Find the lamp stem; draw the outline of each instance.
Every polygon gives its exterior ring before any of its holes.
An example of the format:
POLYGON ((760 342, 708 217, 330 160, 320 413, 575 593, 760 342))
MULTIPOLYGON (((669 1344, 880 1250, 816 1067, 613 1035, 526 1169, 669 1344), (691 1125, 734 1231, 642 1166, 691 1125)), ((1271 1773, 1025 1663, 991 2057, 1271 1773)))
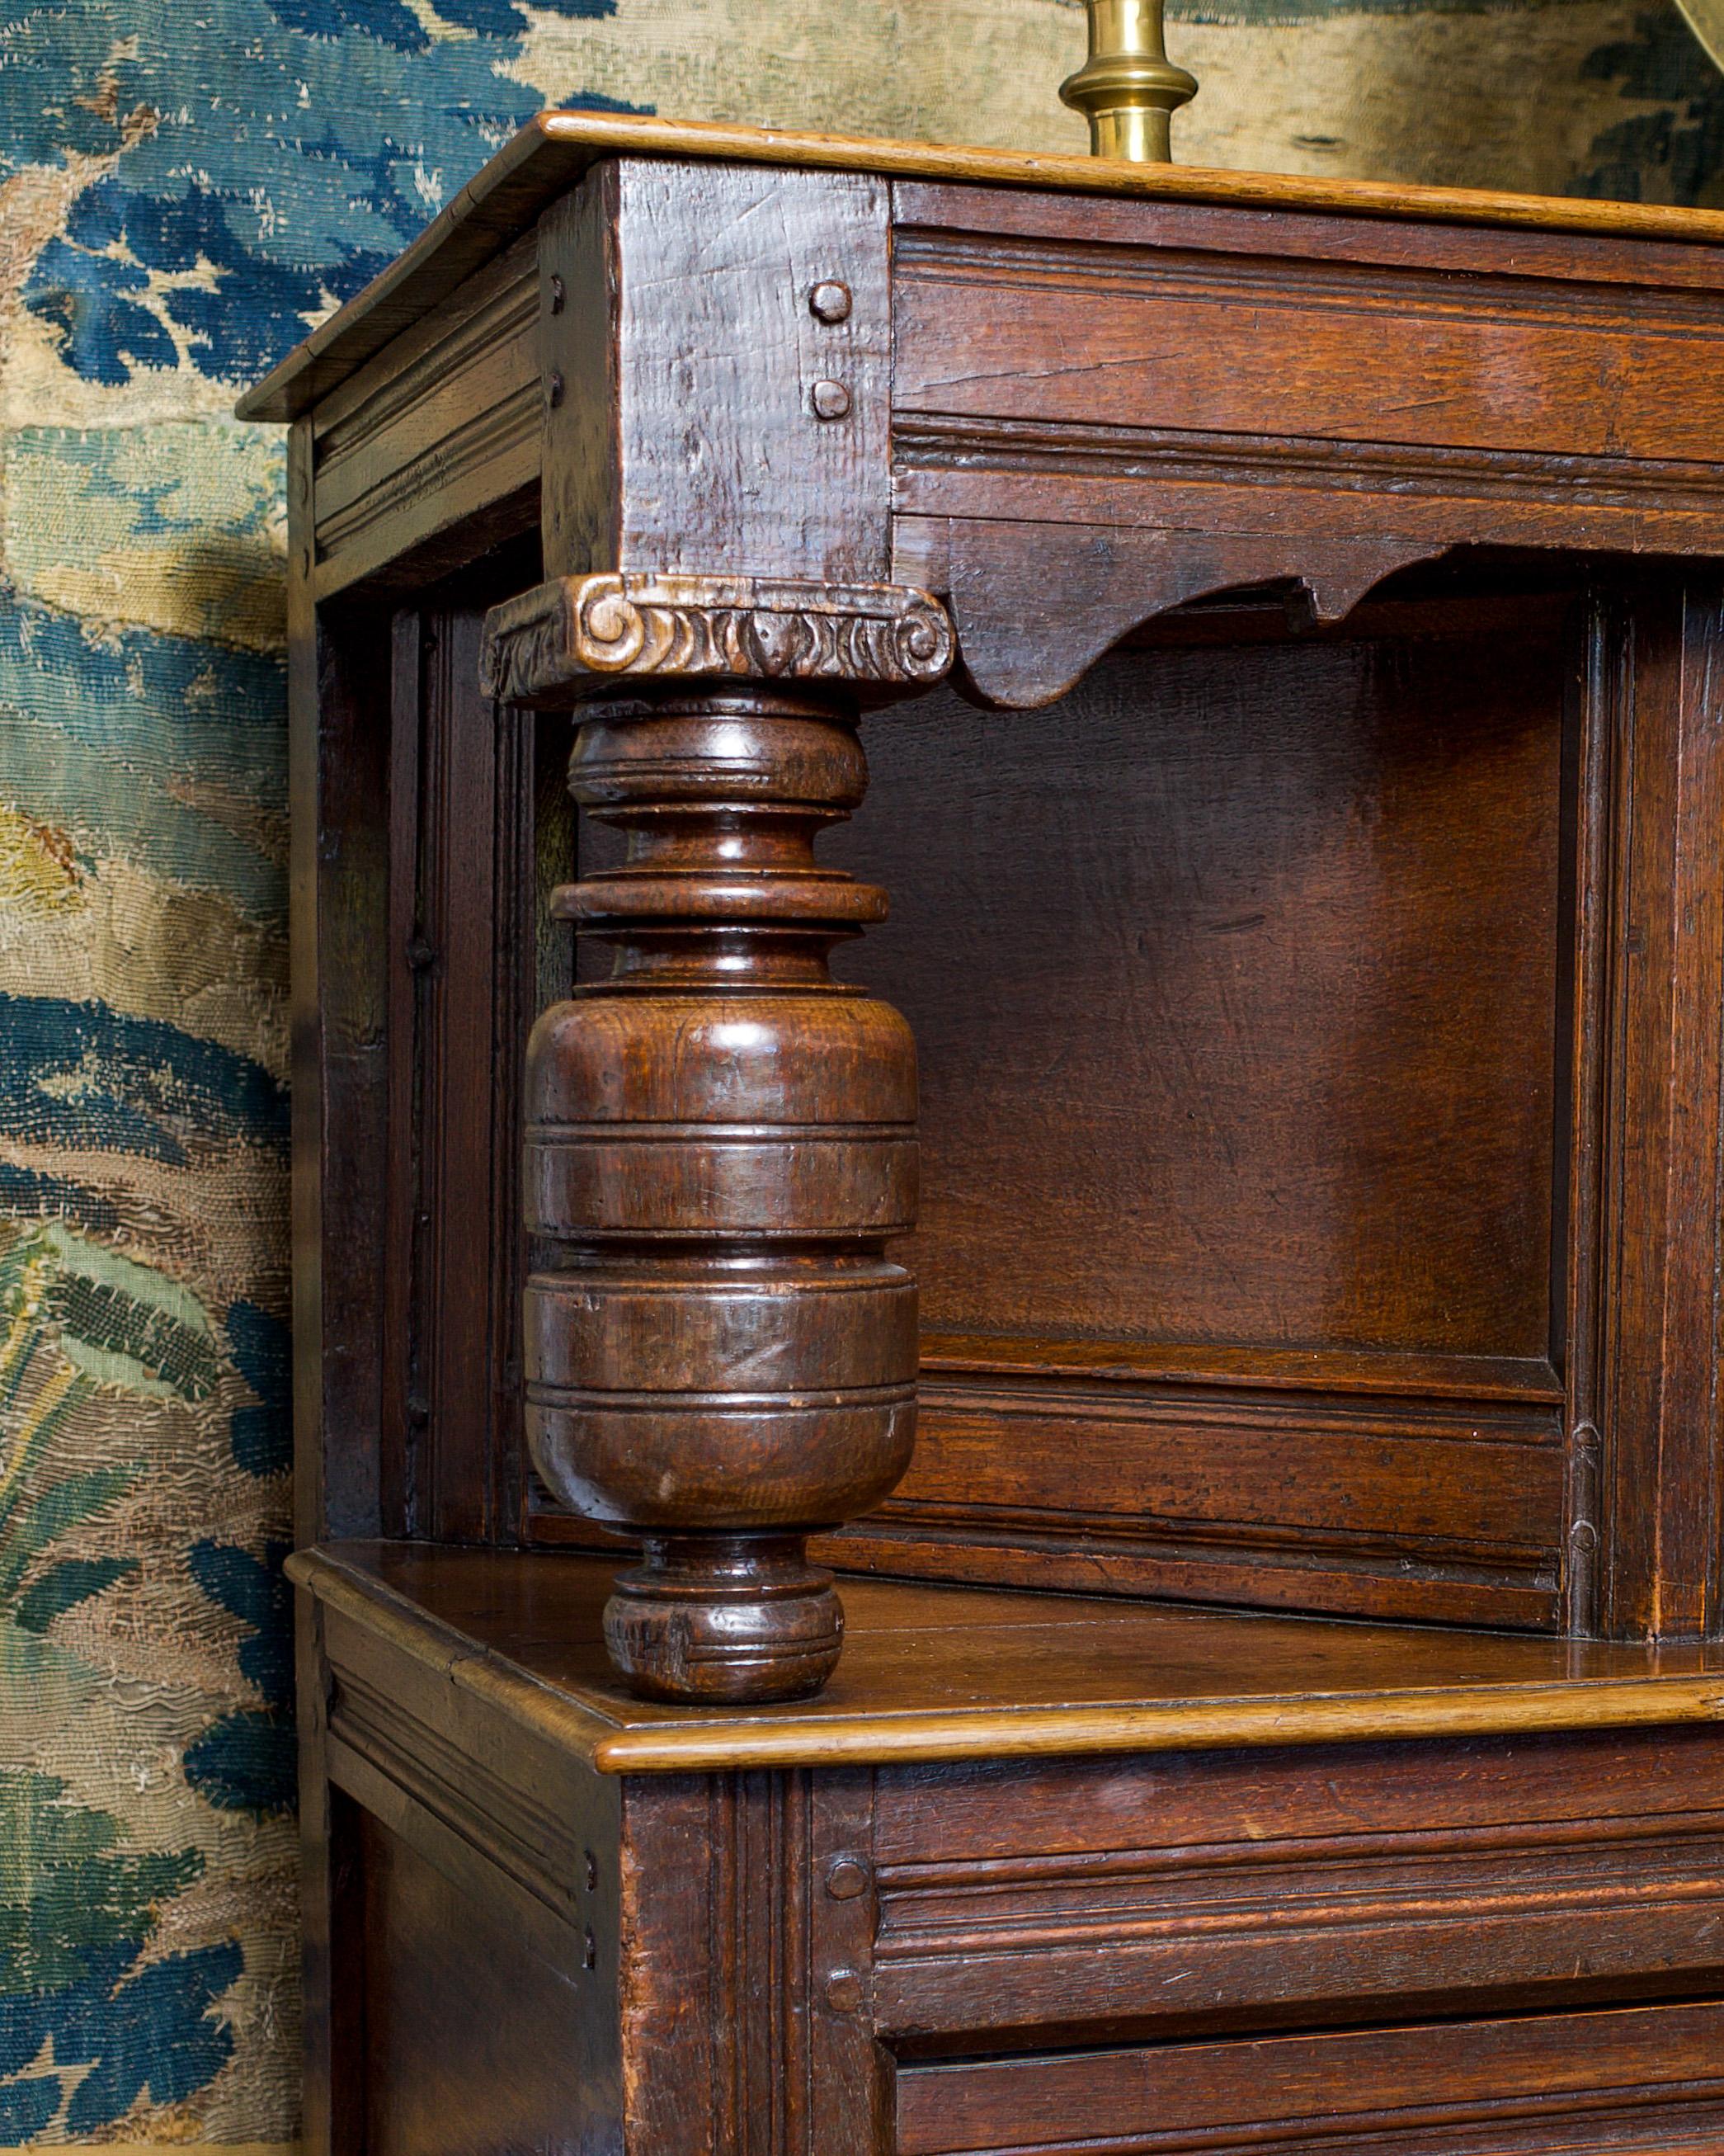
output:
POLYGON ((1170 124, 1172 112, 1193 98, 1198 85, 1193 75, 1169 61, 1165 50, 1162 0, 1088 0, 1089 52, 1085 65, 1060 85, 1061 100, 1088 116, 1094 155, 1137 162, 1171 162, 1170 124))

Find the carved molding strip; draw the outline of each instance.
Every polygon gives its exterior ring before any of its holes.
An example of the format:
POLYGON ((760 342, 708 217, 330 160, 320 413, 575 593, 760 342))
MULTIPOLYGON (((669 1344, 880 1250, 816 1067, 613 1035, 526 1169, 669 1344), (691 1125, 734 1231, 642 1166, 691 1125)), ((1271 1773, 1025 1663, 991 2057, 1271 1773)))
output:
POLYGON ((1222 485, 1429 497, 1472 503, 1481 495, 1533 503, 1596 507, 1602 502, 1686 509, 1716 516, 1724 491, 1724 463, 1573 454, 1557 459, 1471 445, 1398 444, 964 414, 914 413, 894 418, 894 456, 897 472, 1012 472, 1151 483, 1159 487, 1222 485))
POLYGON ((434 1727, 396 1696, 346 1669, 339 1673, 330 1734, 566 1922, 579 1922, 582 1911, 575 1891, 581 1841, 580 1829, 516 1778, 499 1774, 445 1731, 434 1727))
POLYGON ((476 487, 482 500, 493 498, 536 472, 542 420, 543 390, 536 377, 507 393, 469 422, 436 439, 419 454, 385 473, 368 490, 319 518, 316 536, 321 557, 332 560, 382 522, 439 500, 468 498, 476 487))
POLYGON ((1631 287, 1518 268, 1497 275, 1399 262, 1390 270, 1376 264, 1294 257, 1266 263, 1244 254, 1183 253, 1163 245, 1148 247, 900 226, 894 234, 893 270, 902 285, 967 284, 1074 293, 1112 305, 1223 302, 1289 313, 1321 307, 1328 318, 1343 311, 1467 326, 1520 323, 1704 338, 1716 335, 1716 295, 1677 285, 1639 283, 1631 287))
POLYGON ((955 646, 951 619, 931 594, 914 588, 676 574, 608 572, 556 579, 492 610, 487 619, 481 661, 481 687, 490 697, 516 704, 556 704, 598 676, 724 677, 784 681, 831 680, 914 690, 936 683, 952 667, 955 646))

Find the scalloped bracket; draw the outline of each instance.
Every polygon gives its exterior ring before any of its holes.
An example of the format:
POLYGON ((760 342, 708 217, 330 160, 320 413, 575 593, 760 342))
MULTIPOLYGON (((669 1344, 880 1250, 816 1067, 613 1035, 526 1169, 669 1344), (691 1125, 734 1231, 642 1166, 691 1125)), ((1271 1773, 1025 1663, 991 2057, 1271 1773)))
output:
POLYGON ((974 692, 983 702, 1002 708, 1036 708, 1059 700, 1125 634, 1159 614, 1220 590, 1290 579, 1304 585, 1317 622, 1339 621, 1374 586, 1398 568, 1447 551, 1447 542, 1394 538, 1314 542, 1308 533, 1205 533, 1184 530, 952 521, 947 524, 947 575, 959 652, 974 692))

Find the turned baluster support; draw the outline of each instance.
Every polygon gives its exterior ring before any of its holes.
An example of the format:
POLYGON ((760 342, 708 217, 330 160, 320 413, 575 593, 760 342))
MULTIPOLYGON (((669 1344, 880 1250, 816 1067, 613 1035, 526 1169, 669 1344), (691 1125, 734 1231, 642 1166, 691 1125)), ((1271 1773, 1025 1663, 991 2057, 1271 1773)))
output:
POLYGON ((922 593, 613 578, 568 578, 494 614, 487 633, 486 685, 505 701, 572 705, 576 724, 570 787, 591 814, 627 834, 623 865, 558 891, 553 910, 614 949, 613 971, 542 1015, 529 1049, 525 1115, 526 1226, 556 1256, 529 1281, 526 1315, 527 1443, 541 1477, 574 1510, 643 1541, 643 1563, 618 1580, 604 1621, 612 1660, 637 1691, 664 1699, 767 1701, 815 1691, 838 1661, 843 1614, 830 1576, 807 1562, 806 1537, 870 1510, 900 1479, 913 1445, 917 1338, 915 1281, 885 1251, 915 1221, 916 1057, 907 1024, 888 1004, 831 978, 831 947, 885 914, 884 894, 817 863, 815 837, 860 802, 867 775, 855 726, 858 690, 900 693, 942 673, 951 654, 945 617, 922 593))

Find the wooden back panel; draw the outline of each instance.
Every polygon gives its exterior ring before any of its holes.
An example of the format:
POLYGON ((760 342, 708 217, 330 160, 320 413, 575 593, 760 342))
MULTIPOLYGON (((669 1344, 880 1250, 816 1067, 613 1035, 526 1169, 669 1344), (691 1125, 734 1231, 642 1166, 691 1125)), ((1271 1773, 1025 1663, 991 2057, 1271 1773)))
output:
MULTIPOLYGON (((839 1564, 934 1576, 1628 1636, 1706 1633, 1719 1609, 1715 1508, 1701 1500, 1716 1435, 1719 916, 1716 840, 1724 793, 1709 716, 1719 615, 1706 592, 1506 591, 1498 562, 1467 598, 1425 586, 1371 603, 1342 630, 1295 634, 1273 607, 1202 608, 1144 634, 1049 712, 989 716, 947 695, 870 722, 875 785, 864 815, 824 845, 892 894, 893 920, 839 962, 907 1010, 922 1055, 924 1366, 917 1460, 894 1503, 826 1550, 839 1564)), ((561 721, 541 719, 531 750, 399 623, 393 774, 357 811, 392 810, 388 860, 368 870, 365 966, 349 969, 366 1083, 324 1095, 328 1157, 376 1199, 341 1215, 353 1286, 325 1315, 378 1401, 341 1419, 345 1458, 374 1427, 369 1493, 345 1470, 336 1519, 346 1529, 592 1543, 522 1473, 513 1296, 441 1294, 446 1262, 495 1282, 520 1276, 519 1201, 499 1113, 526 1014, 567 979, 567 937, 540 918, 548 884, 602 865, 602 833, 571 827, 561 721), (470 819, 475 773, 491 789, 481 843, 470 819), (473 1013, 490 1009, 489 1042, 475 1063, 473 1013)), ((460 637, 433 603, 425 625, 460 637)))
POLYGON ((875 793, 828 856, 852 850, 894 893, 892 921, 852 952, 849 970, 913 1012, 921 1058, 926 1184, 916 1255, 929 1332, 1004 1341, 1329 1351, 1516 1362, 1510 1383, 1538 1387, 1552 1352, 1550 1269, 1564 651, 1549 613, 1508 649, 1460 622, 1443 633, 1118 654, 1046 714, 980 714, 944 694, 883 716, 870 731, 875 793))
POLYGON ((1554 1622, 1563 1496, 1560 1312, 1552 1289, 1566 1167, 1565 965, 1573 874, 1563 833, 1576 658, 1572 603, 1547 595, 1501 603, 1383 606, 1345 635, 1224 642, 1265 617, 1218 613, 1210 641, 1121 650, 1048 712, 984 715, 945 695, 882 717, 871 730, 871 798, 831 851, 885 882, 894 911, 849 967, 911 1016, 921 1056, 924 1201, 911 1257, 923 1286, 924 1394, 916 1465, 883 1515, 848 1536, 841 1560, 958 1575, 1485 1621, 1554 1622))
MULTIPOLYGON (((874 787, 861 817, 824 842, 833 859, 886 884, 894 917, 838 963, 907 1011, 922 1055, 924 1362, 916 1460, 889 1506, 819 1548, 829 1563, 905 1574, 1631 1638, 1711 1635, 1721 1607, 1716 1480, 1721 1205, 1718 828, 1724 828, 1724 775, 1711 720, 1721 615, 1708 585, 1660 592, 1634 571, 1542 569, 1490 557, 1439 578, 1416 571, 1335 631, 1301 632, 1260 602, 1192 609, 1138 635, 1053 710, 1002 717, 944 696, 871 722, 874 787)), ((551 1506, 527 1478, 521 1530, 530 1542, 603 1540, 551 1506)))

